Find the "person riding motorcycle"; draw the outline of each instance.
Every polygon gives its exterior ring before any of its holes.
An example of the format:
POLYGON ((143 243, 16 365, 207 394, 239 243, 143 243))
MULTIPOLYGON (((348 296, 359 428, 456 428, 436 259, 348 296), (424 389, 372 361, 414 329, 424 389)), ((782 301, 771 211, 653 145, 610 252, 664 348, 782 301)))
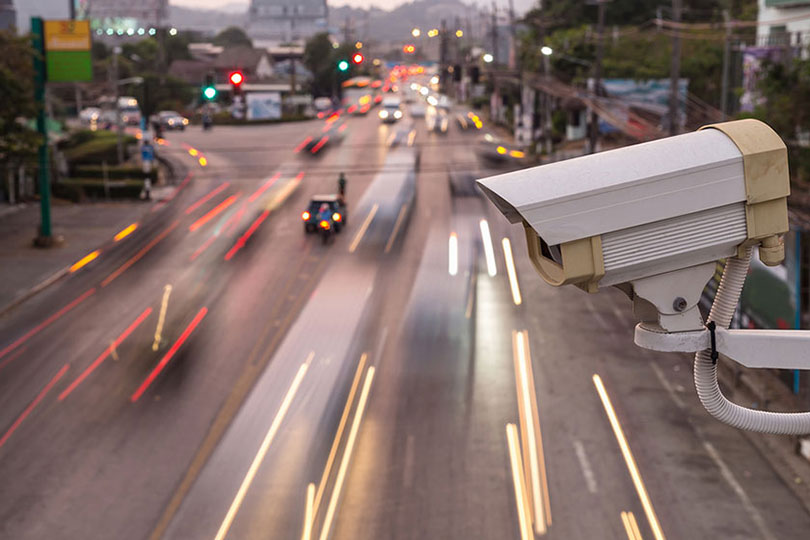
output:
POLYGON ((341 205, 345 205, 345 197, 346 183, 347 183, 344 172, 340 172, 339 177, 337 181, 338 185, 338 196, 340 200, 341 205))

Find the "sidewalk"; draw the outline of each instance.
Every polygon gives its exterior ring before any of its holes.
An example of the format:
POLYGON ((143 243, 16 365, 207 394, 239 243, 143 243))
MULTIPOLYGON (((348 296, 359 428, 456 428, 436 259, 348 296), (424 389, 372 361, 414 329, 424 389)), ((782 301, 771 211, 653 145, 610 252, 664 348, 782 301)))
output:
POLYGON ((113 202, 88 204, 75 204, 55 201, 52 207, 52 220, 53 234, 64 236, 64 245, 50 248, 37 248, 32 244, 40 223, 40 206, 35 203, 0 207, 0 284, 0 315, 11 304, 15 303, 29 294, 31 290, 50 279, 65 273, 70 266, 105 242, 109 242, 112 236, 125 227, 139 220, 143 214, 149 211, 151 205, 140 201, 113 202))

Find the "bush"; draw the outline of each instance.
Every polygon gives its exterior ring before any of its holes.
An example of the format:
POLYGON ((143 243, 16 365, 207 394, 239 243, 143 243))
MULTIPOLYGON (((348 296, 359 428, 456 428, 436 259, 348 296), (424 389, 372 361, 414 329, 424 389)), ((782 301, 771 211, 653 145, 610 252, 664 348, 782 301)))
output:
MULTIPOLYGON (((99 164, 105 161, 111 163, 117 163, 117 136, 115 132, 96 131, 98 132, 91 132, 94 136, 72 147, 68 147, 65 152, 65 158, 72 167, 78 164, 99 164)), ((126 134, 123 139, 123 143, 125 148, 125 159, 127 158, 126 151, 126 146, 130 145, 136 142, 135 138, 126 134)), ((80 137, 87 137, 87 135, 83 135, 80 137)))
MULTIPOLYGON (((154 183, 157 179, 157 170, 155 168, 146 176, 140 167, 128 165, 115 166, 107 166, 107 178, 111 180, 130 179, 137 179, 142 180, 148 176, 154 183)), ((81 165, 73 168, 72 175, 75 177, 90 179, 104 179, 104 167, 101 165, 81 165)))

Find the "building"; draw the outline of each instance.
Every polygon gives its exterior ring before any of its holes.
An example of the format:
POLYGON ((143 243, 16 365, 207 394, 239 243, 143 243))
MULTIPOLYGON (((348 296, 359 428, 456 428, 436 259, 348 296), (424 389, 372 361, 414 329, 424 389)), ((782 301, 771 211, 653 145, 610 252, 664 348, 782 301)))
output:
POLYGON ((247 47, 232 47, 224 49, 220 55, 214 60, 213 65, 218 81, 227 81, 230 73, 237 70, 242 72, 247 82, 267 81, 275 74, 272 61, 266 50, 247 47))
POLYGON ((327 7, 326 0, 251 0, 248 15, 249 22, 248 33, 255 41, 260 42, 280 43, 303 42, 313 35, 327 30, 327 7))
POLYGON ((13 4, 13 0, 0 0, 0 30, 8 30, 12 28, 16 28, 16 12, 13 4))
POLYGON ((810 0, 759 0, 757 35, 757 45, 761 47, 766 46, 806 46, 810 41, 810 0))
POLYGON ((106 28, 121 29, 151 27, 159 27, 164 26, 168 15, 168 8, 169 0, 79 0, 77 14, 81 18, 90 19, 92 28, 106 28))

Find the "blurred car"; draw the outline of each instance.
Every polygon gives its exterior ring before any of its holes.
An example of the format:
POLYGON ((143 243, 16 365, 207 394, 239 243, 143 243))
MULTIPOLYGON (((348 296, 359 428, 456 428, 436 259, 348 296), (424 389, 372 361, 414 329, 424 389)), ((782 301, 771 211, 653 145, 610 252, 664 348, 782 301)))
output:
POLYGON ((468 171, 462 171, 448 170, 448 183, 450 191, 452 197, 469 197, 478 196, 482 194, 476 183, 477 175, 468 171))
POLYGON ((412 117, 417 118, 424 118, 426 113, 426 106, 420 102, 416 102, 411 105, 410 109, 410 113, 412 117))
POLYGON ((426 124, 429 131, 435 132, 443 134, 447 133, 449 128, 449 116, 446 110, 435 106, 430 106, 427 110, 425 117, 426 124))
POLYGON ((518 164, 525 159, 525 153, 521 150, 508 147, 506 143, 499 138, 494 136, 487 132, 478 142, 478 155, 482 158, 488 161, 498 163, 509 163, 518 164))
POLYGON ((328 145, 338 143, 343 140, 348 124, 342 121, 334 121, 328 123, 322 128, 307 137, 295 151, 305 150, 313 155, 318 154, 322 149, 328 145))
POLYGON ((159 122, 162 128, 166 130, 177 130, 184 131, 185 127, 189 124, 189 120, 175 111, 162 111, 157 114, 155 119, 159 122))
POLYGON ((328 222, 329 227, 333 227, 337 234, 346 224, 347 215, 345 206, 337 194, 324 194, 322 195, 314 195, 311 199, 306 209, 301 215, 304 226, 305 233, 309 234, 317 231, 319 226, 318 219, 319 215, 323 213, 321 209, 325 206, 328 210, 329 216, 320 215, 322 219, 328 222))
POLYGON ((81 110, 79 114, 79 118, 80 122, 84 125, 94 125, 100 120, 102 112, 101 108, 93 107, 88 107, 81 110))
POLYGON ((394 123, 403 117, 401 102, 400 97, 390 96, 386 96, 382 102, 382 108, 379 112, 379 116, 383 123, 394 123))

